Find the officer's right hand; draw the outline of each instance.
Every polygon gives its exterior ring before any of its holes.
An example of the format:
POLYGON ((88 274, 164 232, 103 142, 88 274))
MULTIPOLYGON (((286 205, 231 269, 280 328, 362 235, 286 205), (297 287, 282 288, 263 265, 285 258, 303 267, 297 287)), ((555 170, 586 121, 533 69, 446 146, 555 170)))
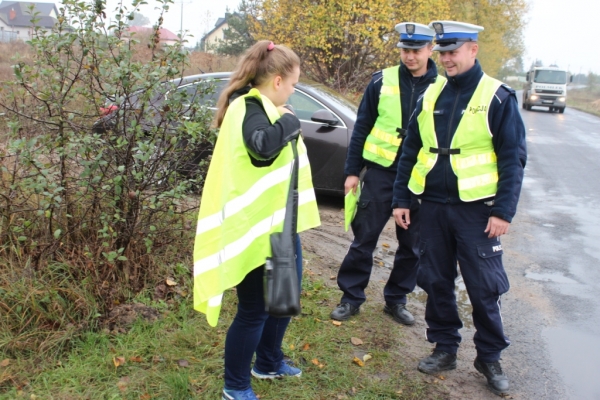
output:
POLYGON ((404 208, 395 208, 393 211, 393 215, 397 225, 406 230, 409 227, 410 223, 410 209, 404 208))
POLYGON ((345 194, 348 194, 351 190, 355 195, 358 186, 359 184, 359 177, 357 176, 349 175, 346 179, 344 186, 345 188, 345 194))

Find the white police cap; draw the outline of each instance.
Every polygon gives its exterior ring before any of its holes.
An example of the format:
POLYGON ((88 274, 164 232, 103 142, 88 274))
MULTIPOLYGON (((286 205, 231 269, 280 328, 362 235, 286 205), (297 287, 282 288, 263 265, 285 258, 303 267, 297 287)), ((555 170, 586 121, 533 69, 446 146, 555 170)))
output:
POLYGON ((435 32, 427 26, 422 24, 411 22, 396 24, 395 30, 400 33, 400 40, 396 47, 410 49, 419 49, 432 42, 435 32))
POLYGON ((458 48, 467 42, 476 42, 478 39, 478 33, 485 29, 481 26, 475 25, 467 23, 455 21, 432 21, 428 26, 435 31, 436 45, 433 49, 435 51, 451 51, 458 48))

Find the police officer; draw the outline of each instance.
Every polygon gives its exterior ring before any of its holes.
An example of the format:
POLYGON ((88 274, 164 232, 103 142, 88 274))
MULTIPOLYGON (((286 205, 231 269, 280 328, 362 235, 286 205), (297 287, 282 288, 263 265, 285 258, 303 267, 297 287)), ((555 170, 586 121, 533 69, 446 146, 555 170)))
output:
POLYGON ((521 188, 526 160, 525 131, 518 109, 515 91, 485 74, 476 58, 478 50, 478 34, 484 27, 453 21, 435 21, 428 25, 436 31, 436 47, 448 79, 440 78, 427 89, 417 105, 414 116, 409 125, 394 187, 393 211, 397 224, 406 229, 413 223, 410 213, 411 195, 420 196, 420 265, 417 282, 428 294, 426 307, 427 339, 436 345, 432 354, 419 362, 418 369, 422 372, 432 374, 456 368, 456 355, 461 339, 459 332, 462 324, 458 313, 454 291, 458 263, 473 309, 472 317, 476 331, 474 338, 477 355, 473 366, 487 378, 488 387, 498 395, 507 394, 509 382, 499 363, 500 353, 511 343, 504 334, 500 306, 500 296, 508 291, 509 283, 502 262, 503 252, 499 237, 508 232, 510 222, 515 214, 521 188))
MULTIPOLYGON (((425 25, 410 22, 398 24, 395 29, 400 33, 400 64, 374 73, 361 102, 349 147, 345 168, 346 179, 345 186, 346 193, 357 190, 360 172, 366 165, 357 212, 352 224, 354 239, 338 272, 337 283, 343 293, 341 301, 331 314, 331 319, 346 320, 358 312, 361 305, 366 299, 364 291, 369 281, 373 263, 373 252, 380 234, 392 213, 392 192, 401 146, 409 119, 419 96, 437 76, 437 68, 431 59, 434 31, 425 25)), ((396 229, 398 244, 392 270, 384 290, 385 305, 384 312, 391 315, 395 321, 407 325, 414 325, 414 318, 406 308, 406 295, 414 290, 418 263, 418 227, 413 225, 410 230, 396 229)), ((416 201, 410 205, 413 221, 418 220, 418 205, 416 201)))

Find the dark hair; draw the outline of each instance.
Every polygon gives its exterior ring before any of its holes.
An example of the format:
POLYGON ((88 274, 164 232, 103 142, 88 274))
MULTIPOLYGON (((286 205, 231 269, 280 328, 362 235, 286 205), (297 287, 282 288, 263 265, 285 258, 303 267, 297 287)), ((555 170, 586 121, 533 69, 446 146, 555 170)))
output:
POLYGON ((292 73, 294 69, 300 65, 300 59, 292 50, 285 46, 281 45, 273 45, 271 41, 264 40, 258 42, 246 51, 235 70, 231 76, 228 86, 224 89, 219 98, 217 103, 216 126, 220 127, 228 107, 230 98, 234 92, 245 87, 250 84, 253 86, 259 86, 273 76, 278 75, 285 77, 292 73))

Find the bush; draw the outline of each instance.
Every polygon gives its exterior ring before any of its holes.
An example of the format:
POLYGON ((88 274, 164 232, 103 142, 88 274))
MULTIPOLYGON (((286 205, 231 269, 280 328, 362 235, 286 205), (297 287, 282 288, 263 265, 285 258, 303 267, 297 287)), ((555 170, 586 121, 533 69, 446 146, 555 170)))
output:
MULTIPOLYGON (((0 87, 0 106, 5 110, 5 144, 0 150, 0 257, 4 260, 0 272, 13 278, 0 282, 1 298, 12 300, 1 303, 14 323, 31 314, 31 321, 19 330, 14 324, 6 323, 15 337, 42 321, 39 301, 19 303, 26 294, 25 287, 36 287, 42 297, 55 294, 67 304, 76 300, 59 290, 60 285, 93 288, 94 299, 85 310, 66 306, 55 312, 69 314, 68 318, 50 318, 53 332, 69 323, 74 326, 96 314, 93 309, 104 311, 113 303, 141 290, 152 280, 156 265, 170 255, 180 258, 191 252, 194 220, 197 203, 188 193, 201 189, 205 160, 196 174, 181 174, 182 170, 195 160, 198 150, 211 147, 216 133, 210 126, 212 111, 176 92, 158 106, 152 100, 174 87, 165 83, 181 76, 188 65, 187 53, 182 46, 158 46, 158 30, 162 22, 162 13, 144 56, 140 56, 138 40, 125 36, 126 22, 144 1, 133 0, 132 10, 117 9, 114 25, 107 24, 103 1, 87 2, 65 0, 59 12, 57 25, 48 33, 38 28, 29 44, 33 54, 30 61, 16 60, 14 70, 15 78, 0 87), (112 99, 121 106, 115 115, 115 124, 106 132, 92 134, 91 129, 107 99, 112 99), (58 263, 65 269, 59 284, 52 268, 58 263), (39 308, 26 312, 23 307, 39 308)), ((165 11, 173 0, 157 0, 165 11)), ((15 343, 10 339, 3 338, 0 344, 15 343)))

